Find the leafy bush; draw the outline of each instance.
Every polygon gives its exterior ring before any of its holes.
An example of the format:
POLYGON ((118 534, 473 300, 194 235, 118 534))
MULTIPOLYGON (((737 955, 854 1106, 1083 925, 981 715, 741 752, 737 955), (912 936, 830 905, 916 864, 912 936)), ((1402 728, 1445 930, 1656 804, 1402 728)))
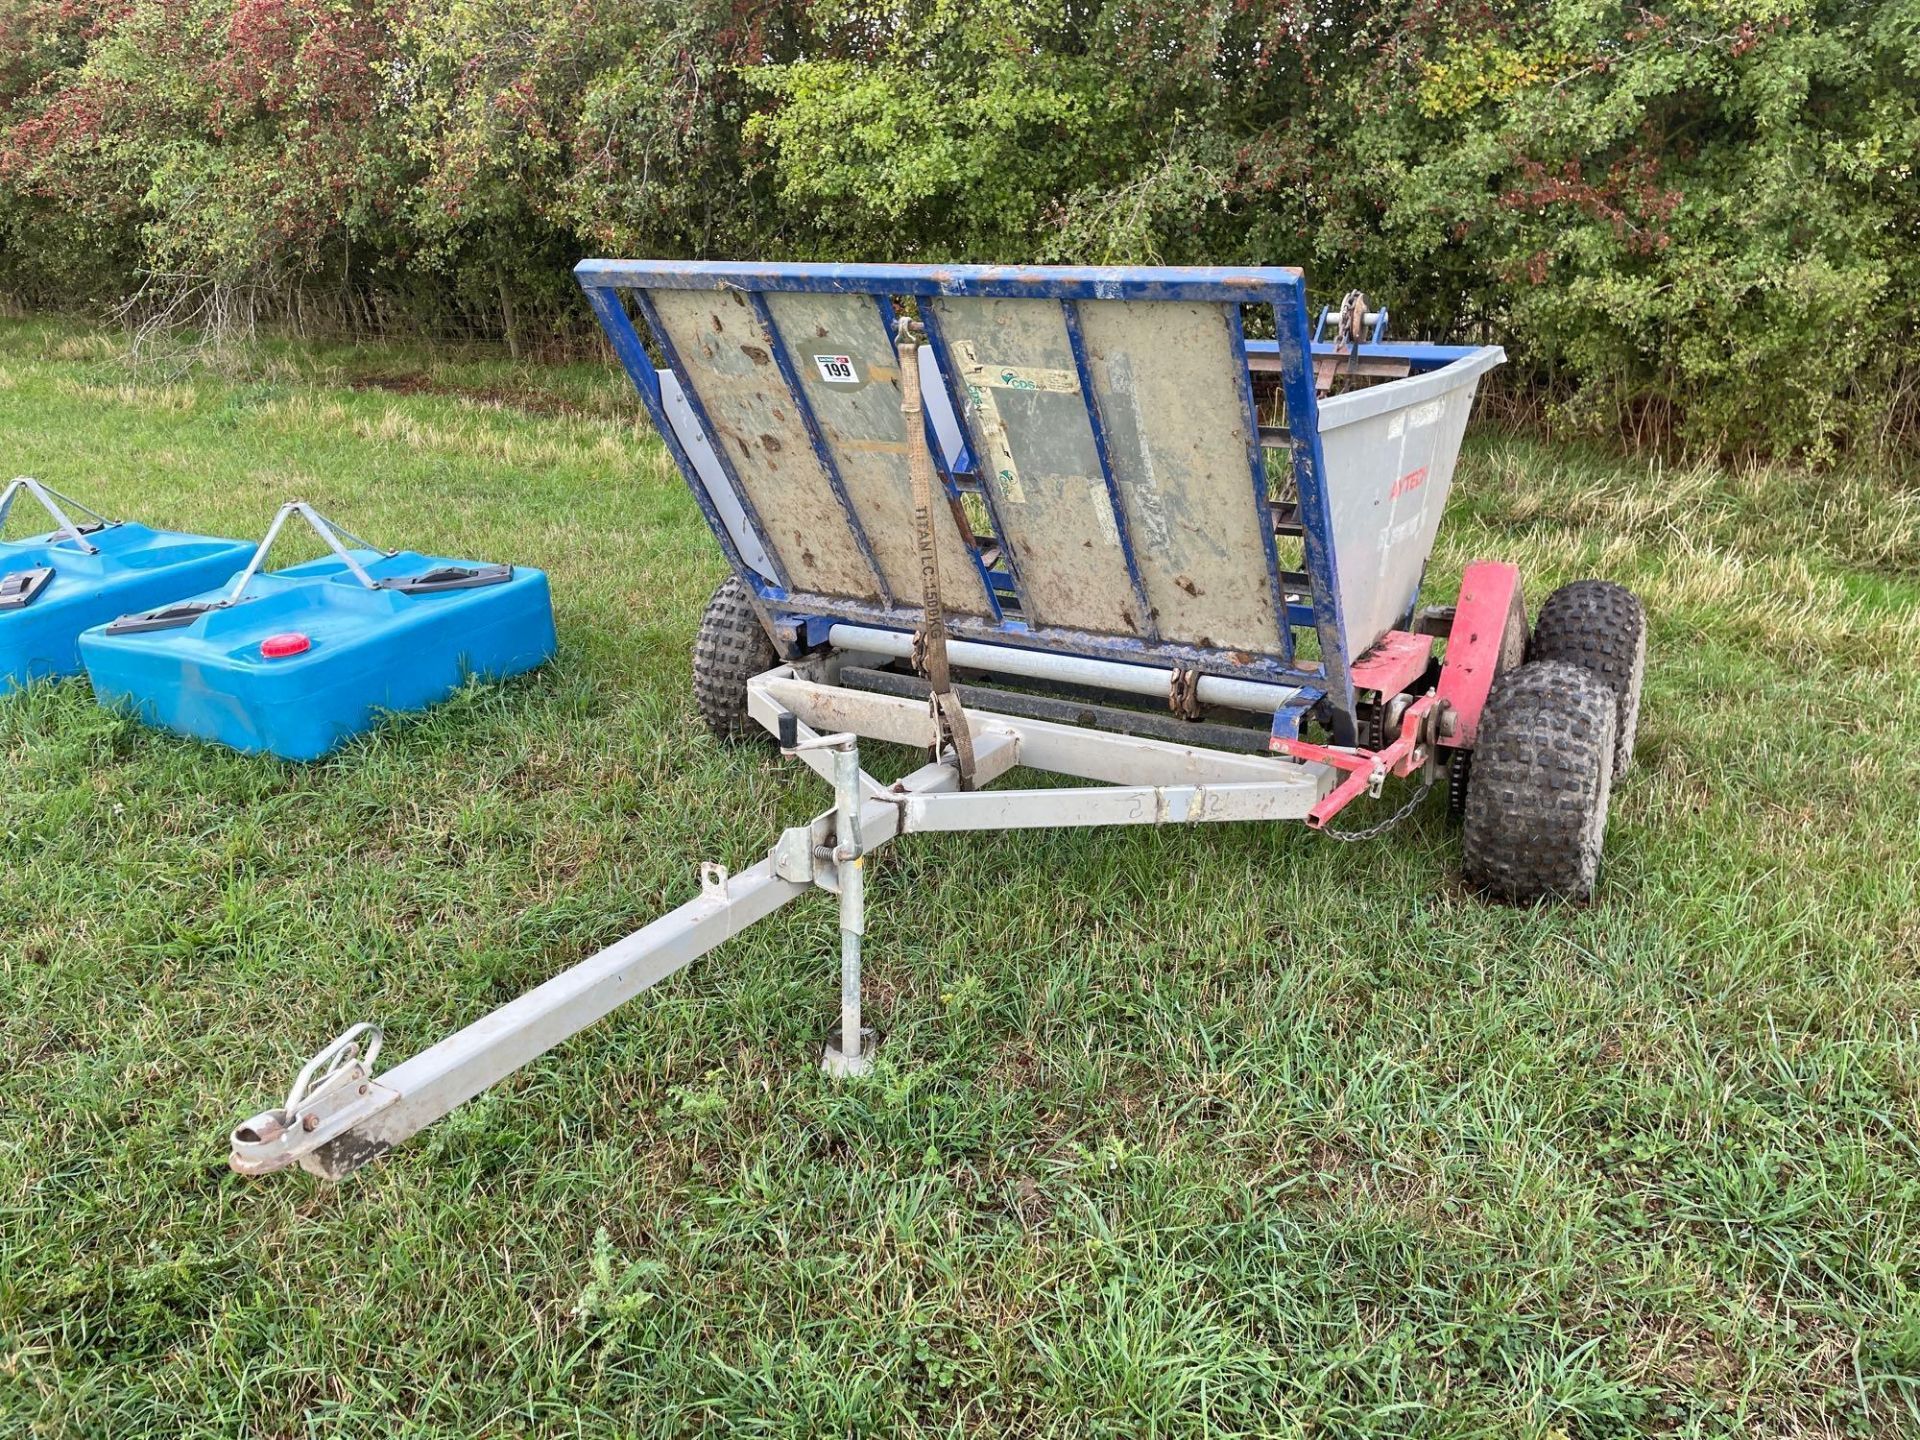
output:
POLYGON ((1909 4, 1787 0, 1368 6, 1332 0, 820 1, 804 6, 758 0, 122 0, 92 12, 59 0, 0 0, 0 285, 39 303, 105 302, 156 271, 237 286, 301 317, 527 335, 580 322, 565 270, 579 254, 1303 264, 1323 298, 1357 285, 1391 304, 1403 333, 1497 338, 1564 424, 1634 438, 1830 458, 1846 446, 1911 445, 1920 424, 1920 14, 1909 4))

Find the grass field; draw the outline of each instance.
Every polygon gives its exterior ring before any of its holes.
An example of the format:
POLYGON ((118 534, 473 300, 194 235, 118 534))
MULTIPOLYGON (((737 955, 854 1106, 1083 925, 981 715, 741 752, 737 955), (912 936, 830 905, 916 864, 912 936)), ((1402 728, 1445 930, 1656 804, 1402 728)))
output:
POLYGON ((1880 475, 1667 469, 1480 431, 1470 443, 1432 581, 1438 594, 1479 554, 1519 561, 1534 596, 1586 573, 1634 585, 1651 611, 1652 648, 1638 765, 1616 794, 1600 900, 1588 910, 1492 908, 1458 890, 1458 843, 1438 796, 1391 840, 1339 847, 1296 826, 911 840, 886 852, 870 885, 869 1004, 888 1037, 876 1078, 840 1089, 814 1067, 837 997, 832 903, 808 900, 701 962, 337 1188, 296 1173, 248 1183, 226 1171, 226 1130, 275 1099, 304 1055, 353 1020, 379 1018, 398 1060, 694 893, 698 858, 743 864, 829 796, 800 766, 710 742, 694 719, 686 662, 700 607, 723 567, 689 499, 609 370, 530 371, 407 350, 277 350, 255 380, 144 381, 120 365, 111 336, 0 321, 0 466, 156 524, 251 536, 293 495, 379 542, 545 566, 554 580, 563 651, 551 669, 392 727, 312 768, 245 758, 146 731, 94 708, 83 682, 0 700, 0 1433, 27 1435, 784 1435, 1843 1436, 1920 1431, 1920 490, 1880 475))

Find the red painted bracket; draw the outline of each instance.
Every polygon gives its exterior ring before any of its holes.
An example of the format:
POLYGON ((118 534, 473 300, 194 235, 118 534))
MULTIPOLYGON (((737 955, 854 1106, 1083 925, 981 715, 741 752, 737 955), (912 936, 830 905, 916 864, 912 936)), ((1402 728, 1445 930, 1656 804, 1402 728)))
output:
MULTIPOLYGON (((1436 689, 1410 703, 1402 714, 1397 738, 1380 750, 1320 745, 1275 735, 1269 747, 1296 759, 1328 764, 1345 772, 1345 778, 1309 811, 1307 825, 1318 829, 1363 794, 1374 793, 1387 776, 1407 776, 1431 763, 1430 746, 1423 741, 1431 717, 1437 714, 1451 727, 1442 738, 1450 747, 1469 748, 1475 743, 1479 723, 1496 674, 1523 661, 1527 637, 1526 615, 1518 568, 1507 563, 1482 561, 1466 567, 1436 689)), ((1384 703, 1416 682, 1427 669, 1434 643, 1432 637, 1394 630, 1352 665, 1354 688, 1374 691, 1384 703)))
POLYGON ((1526 613, 1517 566, 1500 562, 1478 561, 1466 567, 1435 693, 1438 700, 1451 708, 1454 728, 1444 737, 1447 744, 1470 749, 1476 742, 1478 726, 1496 674, 1523 661, 1527 637, 1526 613))
POLYGON ((1425 674, 1434 645, 1434 636, 1402 631, 1390 631, 1350 666, 1350 675, 1355 688, 1375 691, 1384 699, 1405 691, 1425 674))
POLYGON ((1428 762, 1427 748, 1420 741, 1426 718, 1438 702, 1432 694, 1414 701, 1403 714, 1399 736, 1378 752, 1355 747, 1325 746, 1302 741, 1276 738, 1271 746, 1297 759, 1322 762, 1348 772, 1346 778, 1311 809, 1306 818, 1309 828, 1323 828, 1334 815, 1365 793, 1374 792, 1387 775, 1406 776, 1428 762))

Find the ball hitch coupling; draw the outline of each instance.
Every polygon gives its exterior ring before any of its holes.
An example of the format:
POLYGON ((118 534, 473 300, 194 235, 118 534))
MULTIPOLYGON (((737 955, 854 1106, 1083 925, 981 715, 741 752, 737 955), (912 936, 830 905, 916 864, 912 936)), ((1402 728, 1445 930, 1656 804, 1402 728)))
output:
POLYGON ((365 1117, 374 1091, 373 1074, 384 1036, 379 1026, 365 1022, 352 1026, 312 1057, 298 1072, 284 1105, 250 1118, 232 1132, 229 1164, 237 1173, 255 1177, 290 1167, 365 1117))

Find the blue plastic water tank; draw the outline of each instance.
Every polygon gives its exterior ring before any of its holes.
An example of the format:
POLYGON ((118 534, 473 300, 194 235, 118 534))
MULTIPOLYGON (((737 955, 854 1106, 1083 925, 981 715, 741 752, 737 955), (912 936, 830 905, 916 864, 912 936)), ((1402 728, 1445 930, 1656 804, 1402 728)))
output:
POLYGON ((215 587, 241 570, 255 547, 247 541, 157 530, 131 521, 88 528, 83 539, 96 549, 91 555, 70 537, 55 532, 16 542, 0 542, 0 694, 41 678, 78 674, 82 667, 78 643, 82 631, 130 612, 149 609, 215 587))
POLYGON ((267 752, 289 760, 316 760, 375 724, 381 713, 421 710, 451 695, 468 677, 503 678, 537 667, 553 656, 556 640, 548 582, 543 571, 404 553, 355 552, 376 587, 369 590, 336 556, 255 576, 242 600, 228 605, 218 590, 150 616, 131 616, 85 633, 81 652, 100 703, 133 711, 150 724, 251 752, 267 752))

